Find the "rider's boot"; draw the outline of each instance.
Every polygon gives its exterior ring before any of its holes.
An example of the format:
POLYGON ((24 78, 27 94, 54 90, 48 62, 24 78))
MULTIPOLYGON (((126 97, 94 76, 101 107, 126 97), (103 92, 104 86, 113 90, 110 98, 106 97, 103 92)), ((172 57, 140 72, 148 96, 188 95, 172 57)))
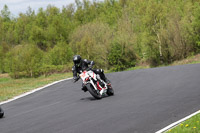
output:
POLYGON ((81 89, 85 92, 87 92, 88 91, 86 86, 84 85, 83 84, 81 89))
POLYGON ((86 87, 82 87, 82 89, 85 93, 86 92, 88 91, 86 87))

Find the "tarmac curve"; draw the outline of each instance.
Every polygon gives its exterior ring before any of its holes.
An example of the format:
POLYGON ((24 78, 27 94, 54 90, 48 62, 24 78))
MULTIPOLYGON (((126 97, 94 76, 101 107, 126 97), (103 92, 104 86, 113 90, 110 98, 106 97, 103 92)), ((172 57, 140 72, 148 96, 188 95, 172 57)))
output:
POLYGON ((100 100, 95 100, 89 93, 85 93, 80 90, 81 85, 81 81, 75 84, 71 80, 63 81, 29 95, 8 103, 1 105, 5 113, 5 117, 0 120, 0 133, 153 133, 186 116, 199 110, 200 108, 200 64, 192 64, 188 65, 154 68, 120 72, 107 74, 107 76, 111 81, 116 94, 110 97, 106 97, 100 100))

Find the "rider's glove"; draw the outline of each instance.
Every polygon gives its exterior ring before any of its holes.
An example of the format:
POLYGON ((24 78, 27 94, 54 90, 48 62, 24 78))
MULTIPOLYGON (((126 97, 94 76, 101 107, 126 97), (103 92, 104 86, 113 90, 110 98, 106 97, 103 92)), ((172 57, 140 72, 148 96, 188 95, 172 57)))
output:
POLYGON ((94 64, 94 61, 91 61, 88 68, 87 69, 87 70, 91 70, 94 64))
POLYGON ((93 66, 95 64, 94 61, 91 61, 90 65, 93 66))

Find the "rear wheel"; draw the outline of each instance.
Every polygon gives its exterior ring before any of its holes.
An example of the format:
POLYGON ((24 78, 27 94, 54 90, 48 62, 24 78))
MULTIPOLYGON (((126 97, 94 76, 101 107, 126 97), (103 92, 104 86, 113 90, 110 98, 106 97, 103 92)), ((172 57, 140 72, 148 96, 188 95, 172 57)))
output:
POLYGON ((99 91, 97 89, 96 91, 92 84, 87 84, 86 86, 88 90, 93 97, 97 99, 101 99, 102 97, 99 91))

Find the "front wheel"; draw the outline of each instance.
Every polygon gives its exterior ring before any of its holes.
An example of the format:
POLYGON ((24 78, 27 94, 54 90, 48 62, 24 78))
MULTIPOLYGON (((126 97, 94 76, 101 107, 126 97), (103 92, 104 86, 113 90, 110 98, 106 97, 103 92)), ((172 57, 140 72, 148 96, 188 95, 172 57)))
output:
POLYGON ((107 95, 109 96, 113 96, 114 95, 114 91, 111 85, 108 86, 107 95))
POLYGON ((95 90, 95 89, 92 84, 87 84, 86 86, 88 90, 93 97, 97 99, 101 99, 102 97, 102 96, 99 91, 95 90))

